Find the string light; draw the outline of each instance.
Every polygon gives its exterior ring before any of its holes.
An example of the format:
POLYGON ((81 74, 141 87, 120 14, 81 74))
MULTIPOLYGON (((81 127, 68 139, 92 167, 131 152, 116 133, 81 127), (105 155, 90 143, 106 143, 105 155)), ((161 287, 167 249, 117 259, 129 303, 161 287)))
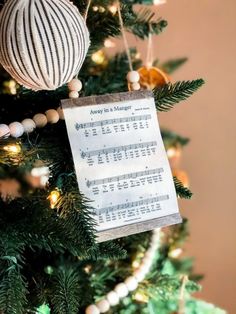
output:
POLYGON ((57 204, 60 197, 60 192, 58 190, 55 190, 51 191, 51 192, 47 199, 49 199, 50 203, 50 207, 53 209, 55 208, 57 204))
POLYGON ((139 292, 136 292, 134 296, 134 299, 139 302, 142 303, 148 303, 148 300, 149 302, 148 296, 143 293, 139 292))
POLYGON ((114 48, 116 45, 112 40, 108 39, 107 38, 104 42, 104 46, 107 48, 114 48))
POLYGON ((181 248, 177 248, 173 250, 169 253, 169 257, 177 259, 175 258, 178 258, 183 252, 183 250, 181 248))
POLYGON ((93 62, 95 62, 97 64, 103 64, 106 58, 105 59, 105 55, 103 51, 101 50, 98 51, 92 54, 92 58, 91 56, 93 62))
POLYGON ((108 7, 109 11, 114 15, 117 13, 117 9, 118 10, 116 5, 112 5, 108 7))
POLYGON ((168 1, 164 0, 154 0, 153 3, 155 5, 159 5, 164 4, 168 1))
POLYGON ((12 154, 17 154, 21 152, 21 146, 18 144, 10 144, 5 146, 4 145, 3 149, 8 152, 12 154))

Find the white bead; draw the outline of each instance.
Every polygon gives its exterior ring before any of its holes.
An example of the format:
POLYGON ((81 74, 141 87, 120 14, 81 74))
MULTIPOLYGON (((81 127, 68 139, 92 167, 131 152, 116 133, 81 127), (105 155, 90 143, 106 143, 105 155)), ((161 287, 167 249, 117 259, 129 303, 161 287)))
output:
POLYGON ((114 290, 118 295, 121 298, 123 298, 127 296, 129 292, 127 286, 126 287, 125 283, 120 283, 116 285, 114 290))
POLYGON ((155 247, 154 250, 152 246, 151 248, 150 248, 146 251, 145 256, 146 257, 152 260, 155 256, 156 251, 155 247))
POLYGON ((77 91, 77 92, 81 91, 82 87, 82 82, 78 79, 73 79, 68 83, 68 87, 70 91, 77 91))
POLYGON ((130 83, 135 83, 139 82, 140 78, 140 76, 138 72, 136 71, 130 71, 129 73, 128 71, 127 77, 127 81, 130 83))
POLYGON ((93 305, 88 306, 85 311, 86 314, 100 314, 100 310, 98 309, 96 305, 92 304, 93 305))
POLYGON ((36 127, 36 126, 35 122, 31 119, 25 119, 21 122, 24 128, 25 133, 29 133, 33 132, 36 127))
POLYGON ((131 83, 131 90, 135 91, 140 90, 141 87, 139 83, 137 82, 133 83, 131 83))
POLYGON ((110 291, 106 296, 107 299, 110 305, 113 306, 117 305, 119 302, 119 298, 118 294, 114 291, 110 291))
POLYGON ((69 98, 74 99, 78 98, 79 97, 79 93, 76 91, 71 91, 69 94, 69 98))
POLYGON ((140 266, 140 269, 143 269, 141 270, 145 273, 145 277, 146 275, 149 271, 152 264, 151 262, 142 262, 140 266))
POLYGON ((106 313, 108 310, 109 312, 110 306, 109 302, 105 299, 102 300, 96 303, 97 308, 99 309, 101 313, 106 313))
POLYGON ((58 106, 57 111, 59 115, 59 117, 61 120, 65 120, 64 113, 63 109, 60 107, 59 108, 58 106))
POLYGON ((46 126, 47 122, 47 118, 46 115, 39 113, 35 115, 34 115, 33 119, 36 125, 36 127, 40 128, 44 128, 42 127, 46 126))
POLYGON ((53 124, 58 122, 59 120, 59 115, 57 111, 53 109, 50 109, 46 111, 45 114, 47 118, 47 122, 53 124))
POLYGON ((136 269, 133 273, 133 274, 137 280, 138 282, 138 283, 143 281, 145 277, 146 273, 144 272, 142 268, 140 268, 136 269))
POLYGON ((144 257, 142 261, 141 265, 144 265, 150 269, 152 265, 152 259, 149 257, 144 257))
POLYGON ((135 291, 133 290, 137 289, 138 285, 137 279, 133 276, 129 276, 131 277, 126 278, 124 282, 128 288, 129 291, 135 291))
POLYGON ((23 135, 24 131, 24 129, 23 125, 19 122, 12 122, 9 126, 11 136, 15 138, 17 138, 23 135))
POLYGON ((10 131, 9 127, 5 124, 0 124, 0 138, 5 137, 9 137, 10 135, 10 131))

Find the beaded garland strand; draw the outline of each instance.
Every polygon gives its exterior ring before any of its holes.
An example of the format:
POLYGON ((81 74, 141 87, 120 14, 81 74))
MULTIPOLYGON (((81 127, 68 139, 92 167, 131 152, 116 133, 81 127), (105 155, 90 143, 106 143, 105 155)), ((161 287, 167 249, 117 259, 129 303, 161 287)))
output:
POLYGON ((126 297, 129 293, 135 291, 137 288, 139 283, 142 282, 150 270, 154 260, 156 252, 160 245, 160 236, 161 232, 160 229, 155 229, 152 236, 149 247, 145 254, 139 267, 134 270, 133 274, 125 279, 124 282, 118 283, 113 290, 108 293, 99 301, 95 304, 92 304, 87 307, 85 313, 88 314, 96 314, 105 313, 109 311, 111 307, 118 305, 122 299, 126 297))

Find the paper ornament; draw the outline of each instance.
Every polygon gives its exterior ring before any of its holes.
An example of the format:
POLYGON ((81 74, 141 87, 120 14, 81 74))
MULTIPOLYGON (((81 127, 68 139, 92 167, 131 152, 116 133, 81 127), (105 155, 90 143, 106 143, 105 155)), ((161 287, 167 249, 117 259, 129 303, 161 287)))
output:
POLYGON ((89 33, 87 27, 83 18, 76 7, 69 0, 8 0, 1 11, 0 18, 0 62, 9 74, 20 84, 33 90, 53 90, 70 81, 79 71, 82 65, 88 50, 89 44, 89 33))

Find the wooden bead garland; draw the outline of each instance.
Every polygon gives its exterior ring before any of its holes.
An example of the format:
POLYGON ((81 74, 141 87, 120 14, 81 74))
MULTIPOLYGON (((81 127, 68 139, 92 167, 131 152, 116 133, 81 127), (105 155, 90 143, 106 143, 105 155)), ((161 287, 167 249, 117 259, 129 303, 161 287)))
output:
POLYGON ((82 87, 82 83, 79 79, 75 78, 71 80, 67 85, 70 92, 69 93, 69 98, 74 99, 78 98, 79 96, 79 92, 81 91, 82 87))
POLYGON ((152 264, 155 257, 156 250, 157 250, 160 244, 160 229, 155 229, 150 243, 150 246, 146 252, 142 261, 139 267, 134 271, 132 275, 125 279, 123 283, 120 283, 115 286, 114 290, 109 292, 104 298, 95 304, 89 305, 86 309, 85 314, 96 314, 105 313, 109 311, 110 307, 118 305, 120 300, 128 295, 128 293, 134 291, 138 287, 138 283, 142 281, 150 270, 152 264))

